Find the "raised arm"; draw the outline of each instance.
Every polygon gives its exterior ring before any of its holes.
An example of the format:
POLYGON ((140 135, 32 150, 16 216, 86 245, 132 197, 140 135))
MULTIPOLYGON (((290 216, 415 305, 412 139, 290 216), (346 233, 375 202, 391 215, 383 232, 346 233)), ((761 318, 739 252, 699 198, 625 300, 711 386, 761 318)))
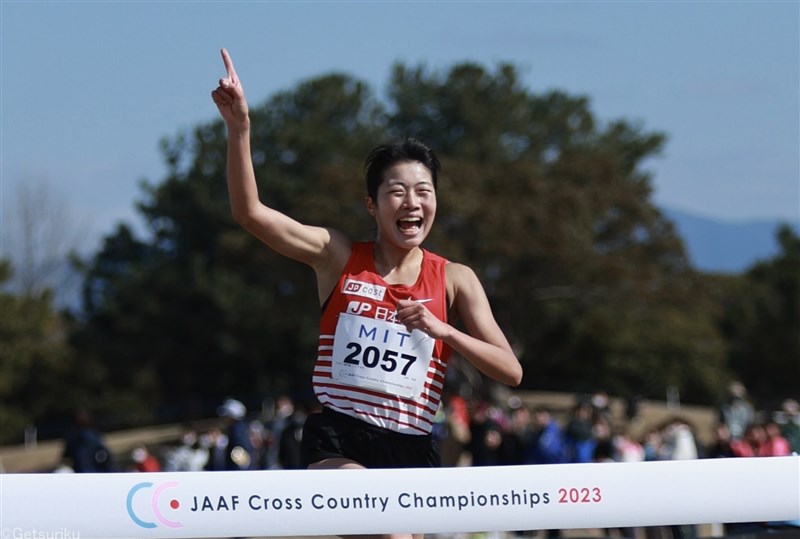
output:
POLYGON ((233 218, 248 231, 272 249, 288 257, 312 266, 317 272, 321 296, 327 296, 326 290, 329 280, 335 277, 349 254, 349 240, 335 231, 325 228, 305 225, 280 212, 260 202, 251 154, 249 110, 240 78, 237 74, 231 57, 224 48, 221 52, 227 76, 219 80, 219 85, 212 93, 212 98, 226 124, 228 135, 227 164, 227 184, 233 218))

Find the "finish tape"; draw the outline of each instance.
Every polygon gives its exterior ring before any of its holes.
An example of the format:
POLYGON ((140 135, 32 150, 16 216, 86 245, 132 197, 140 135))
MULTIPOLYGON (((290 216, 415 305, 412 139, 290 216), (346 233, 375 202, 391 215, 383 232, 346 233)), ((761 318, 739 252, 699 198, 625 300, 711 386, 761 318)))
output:
POLYGON ((800 456, 785 457, 716 459, 683 461, 421 469, 323 470, 85 474, 0 474, 0 539, 47 537, 74 538, 170 538, 474 532, 524 530, 602 528, 716 523, 784 521, 800 519, 800 456))

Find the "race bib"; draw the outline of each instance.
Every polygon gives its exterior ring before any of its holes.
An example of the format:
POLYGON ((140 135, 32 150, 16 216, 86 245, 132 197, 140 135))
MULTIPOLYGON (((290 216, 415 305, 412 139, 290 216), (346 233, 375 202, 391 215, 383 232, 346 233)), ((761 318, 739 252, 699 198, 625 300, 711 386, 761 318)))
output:
POLYGON ((335 382, 352 386, 373 389, 384 393, 407 398, 416 398, 421 394, 426 380, 429 363, 432 356, 435 341, 422 331, 416 330, 410 331, 403 325, 346 313, 340 313, 336 329, 332 361, 332 377, 335 382))

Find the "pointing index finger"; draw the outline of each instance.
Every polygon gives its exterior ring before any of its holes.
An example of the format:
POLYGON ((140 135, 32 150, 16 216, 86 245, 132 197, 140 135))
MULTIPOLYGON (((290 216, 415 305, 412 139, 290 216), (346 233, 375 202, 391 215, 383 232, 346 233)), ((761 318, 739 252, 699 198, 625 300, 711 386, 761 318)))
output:
POLYGON ((229 80, 230 78, 231 83, 236 84, 238 81, 238 77, 234 68, 232 60, 228 52, 225 48, 221 48, 221 52, 223 60, 227 73, 229 80))

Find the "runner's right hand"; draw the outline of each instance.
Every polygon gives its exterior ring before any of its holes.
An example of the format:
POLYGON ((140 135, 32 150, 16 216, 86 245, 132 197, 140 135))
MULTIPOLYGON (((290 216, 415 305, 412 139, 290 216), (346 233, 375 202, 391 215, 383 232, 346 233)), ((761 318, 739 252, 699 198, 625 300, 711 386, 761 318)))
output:
POLYGON ((226 49, 222 48, 221 53, 226 70, 228 76, 219 80, 219 85, 212 93, 212 98, 225 122, 229 129, 234 128, 245 128, 249 127, 249 111, 241 82, 236 72, 231 58, 226 49))

